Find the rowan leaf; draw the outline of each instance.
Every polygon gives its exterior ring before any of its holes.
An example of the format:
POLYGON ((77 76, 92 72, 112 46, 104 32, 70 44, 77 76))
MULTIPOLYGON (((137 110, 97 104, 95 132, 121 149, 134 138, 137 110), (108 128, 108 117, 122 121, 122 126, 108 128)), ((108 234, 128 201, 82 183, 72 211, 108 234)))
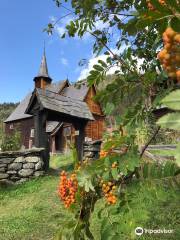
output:
POLYGON ((157 124, 161 126, 163 128, 167 128, 176 130, 180 130, 180 112, 175 112, 177 113, 171 113, 167 114, 159 119, 157 122, 157 124))
POLYGON ((161 103, 166 106, 170 108, 171 109, 176 110, 180 110, 180 90, 177 90, 173 91, 166 96, 166 97, 161 100, 161 103))

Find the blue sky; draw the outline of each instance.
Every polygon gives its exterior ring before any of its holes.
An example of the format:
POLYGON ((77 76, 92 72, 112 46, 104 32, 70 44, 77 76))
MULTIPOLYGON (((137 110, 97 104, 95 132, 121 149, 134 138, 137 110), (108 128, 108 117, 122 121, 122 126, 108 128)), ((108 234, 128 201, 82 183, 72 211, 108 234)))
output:
POLYGON ((88 59, 92 57, 92 52, 91 48, 93 40, 89 36, 85 36, 83 40, 75 38, 76 39, 61 39, 58 37, 58 33, 62 33, 65 25, 70 17, 68 17, 61 22, 59 24, 56 29, 56 33, 50 37, 42 31, 50 21, 67 13, 65 10, 57 8, 52 0, 0 0, 0 20, 1 24, 0 33, 0 95, 0 103, 5 102, 16 102, 21 100, 28 92, 33 90, 34 84, 33 79, 37 73, 40 65, 43 49, 43 42, 46 41, 46 53, 50 77, 55 81, 62 80, 67 78, 71 81, 76 81, 80 76, 82 77, 84 73, 87 74, 87 70, 83 69, 78 66, 79 61, 84 58, 88 59))

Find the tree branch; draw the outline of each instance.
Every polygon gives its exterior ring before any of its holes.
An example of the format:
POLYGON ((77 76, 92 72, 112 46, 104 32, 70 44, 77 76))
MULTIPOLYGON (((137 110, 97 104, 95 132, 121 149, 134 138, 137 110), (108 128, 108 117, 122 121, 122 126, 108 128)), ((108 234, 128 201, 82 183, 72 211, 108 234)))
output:
POLYGON ((159 126, 150 139, 143 148, 141 152, 140 157, 142 158, 143 155, 145 151, 148 147, 149 145, 156 136, 158 133, 160 129, 160 126, 159 126))

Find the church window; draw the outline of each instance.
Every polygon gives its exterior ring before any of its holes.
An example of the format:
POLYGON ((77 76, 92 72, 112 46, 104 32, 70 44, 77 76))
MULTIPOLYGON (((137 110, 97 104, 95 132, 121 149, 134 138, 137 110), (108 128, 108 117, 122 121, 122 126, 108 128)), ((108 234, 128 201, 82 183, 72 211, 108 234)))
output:
POLYGON ((34 128, 32 128, 30 133, 30 137, 33 138, 34 138, 34 128))

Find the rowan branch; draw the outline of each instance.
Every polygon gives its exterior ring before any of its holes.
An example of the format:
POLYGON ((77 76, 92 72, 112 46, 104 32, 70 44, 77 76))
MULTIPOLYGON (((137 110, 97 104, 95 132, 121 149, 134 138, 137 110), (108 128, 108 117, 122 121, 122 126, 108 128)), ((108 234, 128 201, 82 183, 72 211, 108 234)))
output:
POLYGON ((140 155, 141 159, 145 151, 148 147, 152 141, 156 136, 158 133, 160 129, 160 125, 149 140, 145 145, 142 150, 140 155))

